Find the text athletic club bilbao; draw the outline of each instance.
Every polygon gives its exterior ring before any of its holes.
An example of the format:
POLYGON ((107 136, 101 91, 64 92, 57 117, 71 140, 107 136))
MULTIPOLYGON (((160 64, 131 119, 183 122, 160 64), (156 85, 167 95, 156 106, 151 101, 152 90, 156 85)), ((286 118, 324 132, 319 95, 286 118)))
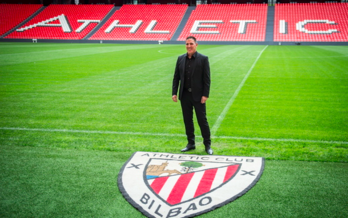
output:
POLYGON ((185 208, 181 207, 177 207, 173 208, 168 211, 161 211, 162 204, 155 200, 150 198, 150 194, 144 193, 140 200, 140 203, 144 206, 148 206, 148 209, 152 209, 153 207, 157 207, 155 211, 155 214, 161 217, 165 216, 165 217, 169 218, 170 217, 176 217, 182 214, 183 215, 187 214, 189 212, 196 210, 200 207, 208 205, 213 202, 212 201, 212 197, 206 196, 200 199, 197 204, 194 202, 190 204, 186 207, 185 208))
POLYGON ((182 160, 202 161, 219 162, 236 162, 240 163, 245 162, 250 162, 248 163, 254 162, 254 159, 253 158, 233 157, 222 157, 224 156, 216 157, 203 156, 189 155, 181 155, 173 154, 153 153, 146 153, 141 156, 144 156, 152 158, 161 158, 165 159, 182 160))
MULTIPOLYGON (((176 206, 167 210, 164 205, 162 201, 158 200, 158 198, 152 198, 150 194, 144 192, 138 202, 142 206, 154 211, 154 213, 160 217, 173 217, 184 216, 190 213, 200 209, 200 207, 208 206, 213 203, 213 198, 208 195, 200 198, 193 202, 189 204, 185 204, 182 206, 176 206)), ((160 159, 162 158, 166 160, 182 160, 195 161, 199 161, 220 162, 218 163, 224 162, 228 163, 231 162, 235 163, 236 162, 243 163, 241 162, 250 163, 254 162, 254 158, 236 157, 222 157, 224 156, 216 157, 189 155, 165 154, 166 153, 146 153, 140 156, 151 158, 156 158, 160 159)))

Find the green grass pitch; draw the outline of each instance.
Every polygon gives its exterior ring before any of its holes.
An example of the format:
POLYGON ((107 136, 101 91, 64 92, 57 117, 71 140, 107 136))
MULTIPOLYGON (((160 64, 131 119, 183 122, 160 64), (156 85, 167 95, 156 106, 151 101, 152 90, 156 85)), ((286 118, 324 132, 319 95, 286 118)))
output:
MULTIPOLYGON (((171 87, 176 58, 185 52, 185 45, 137 45, 101 44, 0 43, 0 217, 143 217, 121 196, 116 183, 117 175, 124 162, 136 151, 144 151, 178 153, 186 145, 180 105, 171 101, 171 87)), ((258 184, 246 194, 232 203, 201 216, 206 217, 287 217, 348 217, 348 46, 290 46, 198 45, 198 51, 209 56, 212 83, 210 97, 207 103, 207 117, 212 130, 212 145, 215 155, 259 156, 267 158, 265 170, 258 184)), ((197 127, 197 150, 188 153, 205 155, 202 139, 197 127)))

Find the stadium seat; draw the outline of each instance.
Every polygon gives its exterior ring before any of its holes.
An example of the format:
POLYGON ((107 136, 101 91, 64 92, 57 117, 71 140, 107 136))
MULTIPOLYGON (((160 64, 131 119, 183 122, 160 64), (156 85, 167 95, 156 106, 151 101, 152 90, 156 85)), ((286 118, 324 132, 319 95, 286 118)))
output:
POLYGON ((29 39, 33 38, 38 39, 73 39, 77 40, 81 39, 87 35, 107 14, 113 7, 113 5, 49 5, 48 7, 28 22, 6 37, 4 38, 14 38, 29 39))
POLYGON ((106 23, 89 39, 94 40, 160 40, 167 41, 171 39, 182 19, 188 6, 186 5, 123 5, 120 10, 116 11, 106 23))
POLYGON ((191 35, 195 36, 200 41, 265 41, 265 36, 267 17, 267 4, 215 4, 213 5, 198 5, 191 15, 183 31, 177 40, 181 41, 185 40, 186 36, 191 35))
POLYGON ((292 41, 303 42, 307 41, 318 42, 344 42, 348 41, 348 18, 347 14, 348 8, 348 3, 302 3, 300 4, 277 4, 275 7, 274 39, 274 41, 292 41))
MULTIPOLYGON (((33 18, 7 36, 5 34, 18 25, 43 6, 41 5, 17 4, 0 4, 0 35, 9 39, 64 39, 81 40, 97 26, 101 21, 112 9, 114 5, 50 5, 43 10, 33 18)), ((268 4, 200 4, 193 10, 177 40, 183 42, 188 35, 193 35, 200 41, 265 41, 268 4)), ((303 42, 307 41, 320 42, 348 42, 348 21, 347 17, 348 3, 308 3, 286 4, 276 4, 273 37, 276 42, 286 41, 303 42)), ((187 4, 162 5, 158 4, 150 5, 124 5, 112 15, 98 31, 88 39, 93 40, 122 40, 163 41, 173 40, 172 38, 184 16, 188 6, 187 4)))
POLYGON ((0 36, 1 36, 12 29, 18 25, 43 6, 44 5, 38 4, 0 4, 0 36))

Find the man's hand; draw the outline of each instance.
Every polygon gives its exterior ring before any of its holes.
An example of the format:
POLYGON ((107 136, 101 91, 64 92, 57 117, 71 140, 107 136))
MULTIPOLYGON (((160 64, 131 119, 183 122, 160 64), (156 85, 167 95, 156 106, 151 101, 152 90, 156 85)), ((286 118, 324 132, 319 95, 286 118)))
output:
POLYGON ((201 104, 204 104, 208 99, 208 97, 204 96, 202 96, 201 100, 201 104))
POLYGON ((176 102, 177 102, 177 95, 173 95, 172 98, 173 101, 176 102))

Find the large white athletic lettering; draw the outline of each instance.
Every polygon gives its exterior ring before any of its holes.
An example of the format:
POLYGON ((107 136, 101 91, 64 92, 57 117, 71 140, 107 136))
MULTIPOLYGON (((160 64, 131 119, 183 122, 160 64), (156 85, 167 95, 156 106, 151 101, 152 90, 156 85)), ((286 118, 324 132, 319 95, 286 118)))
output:
POLYGON ((200 28, 217 28, 217 26, 215 25, 203 25, 201 24, 208 23, 223 23, 223 21, 221 20, 196 20, 193 25, 191 29, 190 33, 195 34, 220 34, 220 32, 218 31, 204 31, 198 29, 200 28))
POLYGON ((83 23, 75 32, 81 33, 79 32, 81 32, 91 23, 98 23, 101 21, 99 20, 78 20, 79 23, 83 23))
POLYGON ((153 30, 157 23, 157 21, 156 20, 152 20, 148 26, 145 30, 144 32, 147 33, 163 34, 169 34, 170 32, 171 31, 165 30, 153 30))
POLYGON ((72 30, 68 21, 65 15, 63 14, 60 15, 55 17, 54 17, 38 23, 21 28, 16 30, 16 31, 21 32, 25 31, 32 28, 39 27, 61 27, 63 30, 63 32, 71 32, 72 30), (59 20, 59 24, 49 24, 52 22, 57 20, 59 20))
POLYGON ((287 22, 284 21, 286 20, 280 20, 279 23, 279 33, 286 34, 287 32, 287 22))
POLYGON ((248 22, 249 23, 257 23, 256 20, 232 20, 229 22, 234 23, 239 23, 238 33, 241 34, 245 34, 246 32, 248 22))
POLYGON ((325 31, 311 31, 306 29, 305 26, 306 24, 311 23, 323 23, 331 25, 335 25, 336 23, 334 21, 324 20, 303 20, 305 21, 301 21, 296 24, 296 28, 298 31, 310 34, 331 34, 339 31, 336 29, 329 29, 325 31))
POLYGON ((114 20, 110 26, 105 30, 106 33, 110 33, 114 28, 118 27, 127 28, 131 27, 130 31, 128 32, 132 33, 136 33, 136 32, 139 28, 143 22, 142 20, 137 20, 135 24, 119 24, 119 20, 114 20))

